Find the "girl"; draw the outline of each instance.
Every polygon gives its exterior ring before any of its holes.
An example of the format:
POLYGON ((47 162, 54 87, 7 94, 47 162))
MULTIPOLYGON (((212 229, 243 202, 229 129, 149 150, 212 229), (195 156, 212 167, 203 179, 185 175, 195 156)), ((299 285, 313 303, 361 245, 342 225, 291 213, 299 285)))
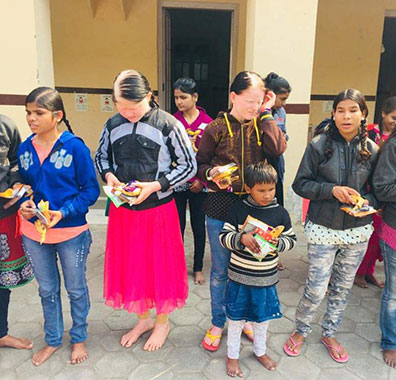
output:
MULTIPOLYGON (((194 177, 186 183, 176 188, 174 195, 178 211, 181 230, 184 237, 184 233, 186 220, 186 207, 188 201, 192 228, 194 239, 194 263, 193 267, 194 275, 194 283, 202 285, 206 282, 202 270, 206 236, 205 231, 205 215, 203 211, 203 203, 207 193, 207 189, 201 181, 194 177)), ((196 82, 190 78, 180 78, 173 84, 175 103, 178 110, 174 115, 183 125, 187 132, 195 152, 198 150, 200 139, 205 128, 212 120, 206 113, 204 109, 196 105, 198 98, 196 82)))
POLYGON ((380 325, 382 333, 381 345, 384 361, 391 367, 396 368, 396 341, 395 314, 396 294, 395 290, 396 278, 396 180, 396 129, 393 127, 393 131, 381 148, 378 162, 373 177, 373 185, 375 193, 378 199, 385 203, 383 209, 382 217, 383 221, 381 227, 378 231, 380 239, 380 245, 384 259, 385 273, 385 286, 382 295, 380 314, 380 325))
MULTIPOLYGON (((0 347, 9 347, 21 349, 30 349, 34 346, 31 341, 25 338, 18 338, 8 335, 8 313, 10 298, 10 289, 18 287, 28 283, 33 279, 33 273, 31 265, 23 251, 21 237, 19 229, 20 225, 19 218, 17 214, 18 207, 16 202, 9 208, 7 204, 10 199, 0 198, 0 347)), ((14 122, 9 118, 4 115, 0 115, 0 193, 11 187, 21 182, 17 164, 17 150, 21 140, 19 132, 14 122)))
MULTIPOLYGON (((279 76, 275 73, 271 71, 264 80, 266 88, 272 91, 276 94, 275 102, 272 108, 272 113, 278 127, 283 133, 287 142, 289 138, 286 131, 286 112, 284 108, 291 91, 291 88, 287 80, 279 76)), ((285 164, 284 155, 279 155, 281 156, 270 158, 269 162, 275 167, 278 175, 278 181, 276 187, 276 197, 278 202, 282 207, 284 203, 283 183, 285 170, 285 164)))
POLYGON ((113 87, 113 98, 119 113, 110 118, 104 126, 96 156, 96 166, 103 179, 110 187, 136 179, 141 192, 133 206, 125 205, 119 208, 110 204, 104 275, 104 296, 107 304, 115 308, 123 307, 129 312, 138 313, 138 324, 121 338, 121 346, 130 347, 144 332, 155 329, 144 346, 144 350, 153 351, 162 347, 169 332, 168 314, 176 308, 182 308, 188 295, 188 283, 183 244, 172 189, 193 177, 196 171, 195 155, 185 130, 174 117, 159 109, 153 99, 149 84, 144 75, 134 70, 126 70, 117 75, 113 87), (150 308, 156 308, 157 316, 155 325, 150 315, 150 308))
MULTIPOLYGON (((380 288, 384 287, 383 282, 378 281, 374 275, 376 260, 383 260, 379 243, 380 239, 378 233, 381 226, 381 216, 374 214, 373 217, 373 222, 374 230, 369 242, 367 250, 363 260, 357 272, 354 283, 363 288, 368 288, 368 282, 380 288)), ((392 97, 385 102, 382 108, 381 117, 378 125, 374 124, 368 125, 368 136, 380 146, 386 141, 396 125, 396 97, 392 97)))
MULTIPOLYGON (((262 78, 255 72, 243 71, 236 76, 230 87, 230 101, 233 108, 228 112, 221 112, 216 119, 207 126, 203 134, 197 156, 197 161, 199 166, 198 177, 203 181, 208 181, 209 193, 203 209, 207 216, 207 229, 212 257, 212 263, 210 285, 211 297, 212 327, 208 329, 202 343, 204 348, 210 351, 216 351, 219 347, 221 335, 226 319, 224 308, 225 292, 227 280, 227 269, 230 256, 229 251, 220 245, 218 237, 230 210, 232 206, 240 197, 245 195, 244 187, 245 181, 244 170, 247 165, 264 160, 269 155, 281 155, 284 151, 287 143, 281 131, 277 127, 269 109, 273 104, 274 94, 267 94, 262 114, 258 116, 258 111, 262 107, 265 94, 265 88, 262 78), (235 162, 240 170, 236 173, 240 178, 232 183, 232 188, 220 188, 217 183, 208 180, 218 170, 218 166, 235 162)), ((252 341, 253 335, 251 326, 247 325, 243 331, 252 341)))
POLYGON ((74 135, 66 115, 61 97, 56 90, 46 87, 38 87, 27 96, 25 103, 27 122, 33 134, 22 143, 18 150, 19 169, 24 182, 32 187, 34 198, 21 204, 21 212, 24 219, 21 226, 23 245, 26 253, 32 263, 35 276, 38 282, 44 317, 44 325, 46 346, 32 356, 33 365, 41 365, 61 346, 64 331, 60 293, 60 276, 57 262, 59 258, 62 269, 65 285, 70 301, 73 324, 70 331, 72 348, 71 353, 71 364, 78 364, 88 358, 85 342, 87 338, 87 318, 90 306, 86 277, 86 262, 92 239, 86 219, 89 205, 94 204, 99 194, 99 188, 90 152, 82 140, 74 135), (43 245, 40 242, 41 236, 37 231, 34 224, 37 204, 41 200, 49 202, 50 220, 43 245), (69 130, 62 132, 59 127, 63 121, 69 130))
POLYGON ((277 272, 278 252, 292 250, 296 241, 288 212, 274 200, 277 180, 277 174, 274 168, 265 162, 260 162, 246 167, 245 172, 246 183, 245 187, 249 197, 236 203, 233 208, 227 221, 224 225, 219 237, 222 246, 231 250, 226 297, 226 313, 229 320, 228 335, 227 373, 231 376, 243 376, 238 362, 240 346, 240 338, 243 327, 246 321, 252 321, 254 332, 254 353, 258 360, 269 370, 275 370, 277 365, 273 359, 266 354, 266 342, 268 321, 282 317, 275 283, 279 281, 277 272), (271 226, 284 226, 284 232, 277 238, 273 238, 269 241, 278 248, 259 261, 250 252, 261 254, 261 249, 254 236, 255 230, 244 232, 241 228, 248 216, 252 217, 271 226))
POLYGON ((296 330, 284 345, 284 351, 290 356, 298 356, 301 352, 301 347, 306 337, 311 331, 311 323, 317 309, 325 295, 331 274, 332 280, 328 296, 327 308, 322 323, 322 342, 327 348, 332 359, 342 363, 348 360, 348 353, 336 340, 334 336, 341 322, 357 269, 365 253, 369 238, 372 232, 371 217, 356 218, 339 209, 343 203, 354 204, 351 195, 361 195, 366 198, 365 203, 374 204, 374 197, 367 193, 367 182, 373 170, 378 148, 367 136, 366 121, 368 110, 364 97, 358 90, 348 89, 338 94, 333 104, 332 118, 329 125, 322 134, 317 136, 308 144, 292 187, 295 192, 310 201, 305 229, 308 241, 308 275, 304 291, 296 312, 296 330))

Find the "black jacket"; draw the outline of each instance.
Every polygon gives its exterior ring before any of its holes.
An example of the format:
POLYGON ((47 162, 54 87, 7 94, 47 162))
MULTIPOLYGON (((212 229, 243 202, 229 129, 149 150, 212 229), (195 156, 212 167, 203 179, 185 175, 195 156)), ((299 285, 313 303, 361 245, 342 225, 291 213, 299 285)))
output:
POLYGON ((179 121, 171 115, 155 106, 149 111, 137 123, 132 123, 119 114, 114 115, 106 122, 101 135, 99 145, 95 157, 96 167, 104 182, 106 173, 111 172, 122 182, 126 183, 133 179, 144 182, 158 181, 161 185, 161 190, 150 195, 142 204, 134 206, 123 205, 123 207, 135 209, 144 209, 154 207, 166 203, 172 199, 173 187, 185 182, 194 176, 197 168, 195 155, 185 129, 179 121))
POLYGON ((338 132, 333 138, 333 153, 331 158, 327 159, 324 153, 328 136, 324 133, 317 136, 308 144, 292 186, 293 190, 300 196, 311 200, 307 216, 313 223, 337 230, 343 230, 365 225, 371 223, 371 217, 356 218, 339 209, 342 205, 332 194, 333 187, 337 185, 348 186, 355 189, 375 207, 377 202, 374 196, 368 192, 368 183, 373 171, 377 157, 378 146, 368 138, 367 143, 368 150, 372 153, 368 161, 358 162, 358 155, 359 141, 357 136, 348 144, 338 132))
POLYGON ((379 201, 385 202, 383 214, 383 221, 396 230, 396 138, 392 138, 383 145, 373 177, 373 184, 375 195, 379 201))

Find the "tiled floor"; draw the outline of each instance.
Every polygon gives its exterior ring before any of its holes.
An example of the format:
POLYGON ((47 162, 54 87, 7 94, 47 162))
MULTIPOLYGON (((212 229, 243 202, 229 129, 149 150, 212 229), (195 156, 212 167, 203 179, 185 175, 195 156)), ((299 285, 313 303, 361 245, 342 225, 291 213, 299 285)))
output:
MULTIPOLYGON (((192 250, 191 231, 187 231, 185 244, 190 278, 190 295, 186 307, 173 313, 170 318, 172 326, 168 341, 160 351, 149 353, 141 350, 147 334, 133 348, 125 349, 119 345, 120 336, 133 325, 136 318, 124 311, 115 311, 105 306, 102 297, 102 287, 103 259, 105 243, 106 219, 100 216, 102 211, 90 214, 94 241, 88 264, 88 277, 92 305, 89 317, 89 359, 81 365, 73 366, 69 364, 70 346, 66 332, 63 345, 47 363, 37 368, 30 363, 31 352, 0 348, 0 380, 20 379, 61 380, 89 379, 172 380, 226 379, 225 366, 226 345, 224 340, 218 352, 210 354, 201 348, 200 343, 205 331, 209 327, 210 301, 208 282, 205 286, 194 285, 191 276, 192 250)), ((396 370, 392 370, 383 363, 379 347, 380 331, 378 326, 380 298, 380 291, 372 286, 367 289, 354 288, 338 337, 350 354, 350 361, 342 365, 331 360, 326 349, 320 342, 319 314, 315 321, 314 328, 299 358, 289 358, 283 352, 282 347, 293 327, 294 313, 304 286, 306 273, 306 245, 301 228, 295 228, 299 239, 295 251, 281 255, 287 269, 281 273, 281 280, 278 287, 283 308, 284 318, 270 323, 268 344, 269 352, 279 364, 277 371, 273 373, 264 369, 253 356, 251 343, 244 337, 241 355, 241 364, 246 379, 305 379, 333 379, 337 380, 362 379, 396 379, 396 370)), ((34 340, 34 351, 43 346, 43 323, 41 306, 37 290, 37 285, 34 281, 29 285, 13 291, 9 318, 11 335, 26 336, 34 340)), ((63 290, 64 314, 66 329, 71 325, 67 295, 63 290)), ((209 277, 210 255, 208 247, 205 259, 205 275, 209 277)), ((377 269, 379 276, 383 277, 382 262, 377 269)))

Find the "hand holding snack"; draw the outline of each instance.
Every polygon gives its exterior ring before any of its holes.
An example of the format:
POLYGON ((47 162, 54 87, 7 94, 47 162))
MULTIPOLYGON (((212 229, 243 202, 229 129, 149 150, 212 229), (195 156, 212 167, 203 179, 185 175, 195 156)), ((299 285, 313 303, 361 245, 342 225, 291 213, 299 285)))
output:
POLYGON ((106 173, 105 177, 107 185, 110 186, 116 187, 121 185, 121 183, 116 176, 112 173, 108 172, 109 173, 106 173))
POLYGON ((22 216, 26 219, 30 219, 36 215, 36 206, 32 199, 29 199, 21 204, 20 209, 22 216))
POLYGON ((158 181, 148 182, 141 182, 135 181, 135 185, 141 189, 141 191, 136 200, 133 204, 139 204, 143 202, 146 199, 153 193, 158 191, 161 189, 161 185, 158 181))
POLYGON ((256 232, 254 231, 256 230, 253 230, 246 233, 243 233, 241 237, 241 243, 247 248, 253 252, 257 254, 261 253, 261 249, 260 246, 254 236, 256 232))
POLYGON ((365 199, 359 195, 357 196, 352 194, 351 197, 353 200, 353 206, 347 205, 341 207, 341 209, 350 215, 356 217, 364 217, 366 216, 378 212, 373 207, 369 206, 369 203, 367 199, 365 199))
MULTIPOLYGON (((38 219, 34 222, 37 232, 41 235, 40 244, 43 244, 45 240, 47 229, 50 228, 51 216, 49 209, 49 203, 48 201, 44 202, 42 199, 38 204, 36 210, 36 215, 38 219)), ((58 219, 55 224, 59 221, 58 219)), ((59 211, 57 212, 61 214, 59 211)))
POLYGON ((216 166, 210 170, 208 180, 212 181, 221 189, 226 189, 230 188, 233 181, 237 180, 240 176, 233 176, 233 173, 239 168, 235 163, 231 163, 223 166, 216 166))
POLYGON ((342 203, 350 204, 354 204, 355 203, 353 197, 352 199, 352 195, 356 196, 360 196, 360 194, 354 189, 350 187, 346 186, 334 186, 332 190, 332 195, 342 203))

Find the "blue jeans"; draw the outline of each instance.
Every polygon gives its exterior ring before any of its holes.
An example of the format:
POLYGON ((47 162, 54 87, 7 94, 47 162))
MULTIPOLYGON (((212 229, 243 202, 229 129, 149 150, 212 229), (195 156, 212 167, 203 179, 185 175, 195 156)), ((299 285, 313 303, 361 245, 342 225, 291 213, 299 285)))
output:
POLYGON ((382 333, 381 344, 381 348, 387 350, 391 349, 396 350, 396 327, 395 323, 396 319, 396 250, 393 249, 381 239, 380 242, 381 251, 384 258, 385 279, 385 286, 382 295, 380 311, 380 326, 382 333))
POLYGON ((223 328, 226 322, 225 305, 225 298, 228 275, 228 268, 230 257, 230 251, 221 246, 219 239, 219 234, 225 222, 213 218, 207 217, 207 229, 209 242, 211 250, 211 268, 210 285, 211 301, 212 323, 215 327, 223 328))
POLYGON ((32 264, 34 273, 39 286, 39 292, 43 309, 44 319, 45 340, 48 346, 56 347, 61 346, 64 329, 60 289, 60 275, 57 261, 59 256, 63 274, 65 286, 70 300, 71 310, 71 314, 73 322, 70 332, 72 344, 83 342, 87 339, 87 318, 90 307, 89 295, 86 278, 86 262, 92 241, 91 232, 88 230, 71 239, 60 243, 52 244, 41 244, 24 236, 23 235, 22 240, 25 252, 32 264))

